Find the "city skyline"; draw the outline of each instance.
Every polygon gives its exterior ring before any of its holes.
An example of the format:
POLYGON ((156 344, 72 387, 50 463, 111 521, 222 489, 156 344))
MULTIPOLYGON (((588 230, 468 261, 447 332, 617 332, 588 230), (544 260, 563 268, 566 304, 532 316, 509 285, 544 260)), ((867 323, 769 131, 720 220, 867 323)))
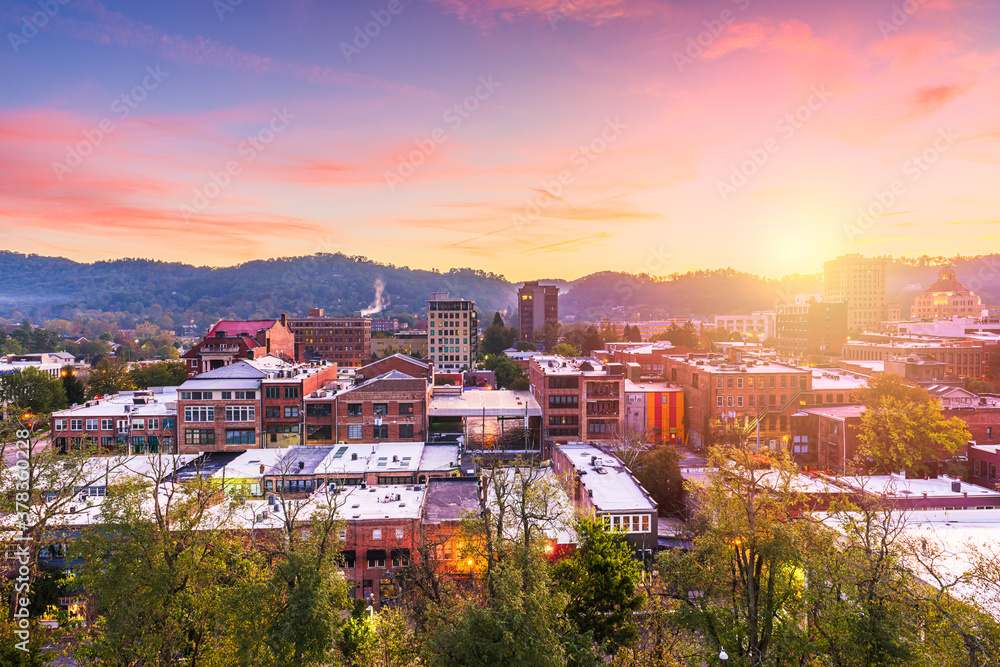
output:
POLYGON ((822 272, 823 261, 848 253, 891 256, 984 254, 996 249, 998 150, 991 94, 999 84, 1000 46, 992 33, 1000 8, 986 3, 943 0, 803 6, 788 2, 723 1, 715 3, 583 0, 387 0, 333 8, 304 0, 277 7, 222 0, 157 7, 55 0, 1 5, 0 81, 11 94, 0 105, 0 248, 84 261, 138 257, 222 267, 260 258, 338 252, 414 268, 474 267, 504 275, 512 281, 576 278, 604 270, 660 275, 727 266, 766 277, 822 272))

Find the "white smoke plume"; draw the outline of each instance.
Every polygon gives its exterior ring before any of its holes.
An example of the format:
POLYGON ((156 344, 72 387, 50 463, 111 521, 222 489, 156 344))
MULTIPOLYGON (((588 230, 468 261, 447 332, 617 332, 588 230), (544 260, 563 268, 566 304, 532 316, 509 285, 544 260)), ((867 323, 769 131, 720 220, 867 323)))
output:
POLYGON ((367 317, 379 313, 390 304, 390 300, 387 295, 383 301, 383 295, 385 287, 385 282, 379 277, 375 282, 375 297, 373 301, 367 308, 363 309, 360 313, 362 317, 367 317))

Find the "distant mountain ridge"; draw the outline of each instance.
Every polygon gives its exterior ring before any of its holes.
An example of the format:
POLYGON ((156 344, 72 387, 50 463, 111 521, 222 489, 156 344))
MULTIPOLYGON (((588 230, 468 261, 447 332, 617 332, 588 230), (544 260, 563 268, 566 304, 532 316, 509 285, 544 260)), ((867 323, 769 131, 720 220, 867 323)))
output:
MULTIPOLYGON (((0 251, 0 317, 11 319, 29 318, 37 324, 48 319, 113 313, 122 321, 194 322, 202 327, 224 317, 245 319, 305 314, 310 308, 323 308, 330 314, 351 314, 374 305, 377 281, 384 283, 384 314, 422 312, 432 291, 473 299, 488 319, 495 310, 513 315, 519 283, 510 283, 503 276, 469 268, 437 272, 384 264, 359 256, 329 254, 253 261, 231 267, 213 268, 143 259, 125 259, 81 264, 68 259, 0 251)), ((560 317, 595 321, 603 316, 652 319, 673 315, 735 314, 768 309, 791 300, 796 293, 822 293, 822 274, 796 275, 770 280, 730 268, 696 271, 663 277, 604 271, 571 281, 541 279, 541 283, 560 285, 560 317)), ((887 279, 889 302, 902 304, 904 317, 917 294, 935 280, 940 266, 955 265, 960 280, 981 295, 985 304, 1000 304, 1000 254, 973 257, 929 257, 891 261, 887 279)))

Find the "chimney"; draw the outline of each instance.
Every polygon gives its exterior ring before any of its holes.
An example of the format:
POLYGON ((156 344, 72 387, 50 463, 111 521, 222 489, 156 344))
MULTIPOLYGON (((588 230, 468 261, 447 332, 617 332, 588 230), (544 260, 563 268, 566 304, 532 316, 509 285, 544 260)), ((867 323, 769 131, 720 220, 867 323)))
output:
POLYGON ((299 461, 298 464, 299 470, 303 470, 304 468, 304 461, 299 461))
POLYGON ((280 320, 281 324, 283 327, 287 326, 287 314, 283 313, 280 316, 280 320))
POLYGON ((259 468, 260 474, 262 474, 263 475, 265 471, 265 466, 264 464, 260 464, 259 468))

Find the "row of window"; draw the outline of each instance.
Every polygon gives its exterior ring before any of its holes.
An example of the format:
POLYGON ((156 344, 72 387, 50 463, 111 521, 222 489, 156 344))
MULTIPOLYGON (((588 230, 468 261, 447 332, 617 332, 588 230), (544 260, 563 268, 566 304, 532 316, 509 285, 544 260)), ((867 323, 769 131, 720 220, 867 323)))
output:
MULTIPOLYGON (((360 424, 352 424, 348 426, 348 440, 361 440, 363 437, 364 426, 360 424)), ((380 439, 389 439, 389 433, 388 425, 372 425, 372 437, 380 439)), ((399 439, 412 439, 414 432, 414 424, 398 424, 399 439)))
MULTIPOLYGON (((794 389, 798 387, 798 376, 794 375, 783 375, 777 376, 771 375, 767 377, 767 388, 775 389, 777 384, 781 389, 790 388, 794 389)), ((733 390, 735 382, 735 389, 744 389, 744 378, 741 374, 740 376, 720 376, 716 378, 716 388, 721 389, 725 388, 733 390)), ((754 390, 756 382, 756 388, 761 389, 765 388, 764 383, 764 377, 755 378, 752 374, 746 377, 746 387, 754 390)), ((805 378, 802 378, 802 388, 807 388, 807 382, 805 378)))
MULTIPOLYGON (((54 431, 65 431, 68 425, 70 431, 111 431, 116 429, 123 432, 128 429, 128 420, 121 419, 117 420, 111 419, 58 419, 54 420, 54 431)), ((158 431, 161 427, 161 418, 136 418, 131 420, 131 430, 140 430, 158 431)), ((172 430, 174 426, 174 418, 162 418, 162 430, 172 430)))
POLYGON ((298 406, 265 406, 265 417, 269 419, 290 418, 298 418, 300 413, 298 406))
MULTIPOLYGON (((220 400, 256 400, 256 391, 221 391, 220 400)), ((180 400, 215 400, 215 392, 209 391, 180 391, 180 400)))
MULTIPOLYGON (((372 415, 381 416, 389 415, 389 403, 372 403, 372 415)), ((362 416, 364 403, 347 403, 347 414, 350 416, 362 416)), ((414 403, 398 403, 398 415, 412 415, 414 403)))
POLYGON ((553 395, 548 398, 549 408, 556 409, 576 409, 579 405, 579 397, 576 395, 553 395))
MULTIPOLYGON (((729 395, 726 396, 716 395, 716 407, 731 407, 744 408, 744 395, 737 396, 729 395)), ((761 408, 765 407, 765 400, 764 395, 760 395, 759 402, 754 394, 752 394, 746 397, 746 407, 751 408, 761 408)), ((768 395, 767 406, 772 407, 779 405, 784 405, 787 399, 787 395, 783 394, 779 397, 773 394, 768 395)))
POLYGON ((646 533, 650 531, 650 517, 648 514, 634 515, 611 515, 605 514, 601 516, 605 526, 613 530, 628 533, 646 533))
MULTIPOLYGON (((255 406, 251 405, 225 406, 225 420, 228 422, 253 422, 256 420, 255 411, 255 406)), ((215 406, 186 406, 184 411, 185 417, 185 422, 215 422, 215 406)))
POLYGON ((300 394, 298 386, 269 386, 265 388, 265 399, 278 399, 282 398, 289 399, 298 399, 300 394))

